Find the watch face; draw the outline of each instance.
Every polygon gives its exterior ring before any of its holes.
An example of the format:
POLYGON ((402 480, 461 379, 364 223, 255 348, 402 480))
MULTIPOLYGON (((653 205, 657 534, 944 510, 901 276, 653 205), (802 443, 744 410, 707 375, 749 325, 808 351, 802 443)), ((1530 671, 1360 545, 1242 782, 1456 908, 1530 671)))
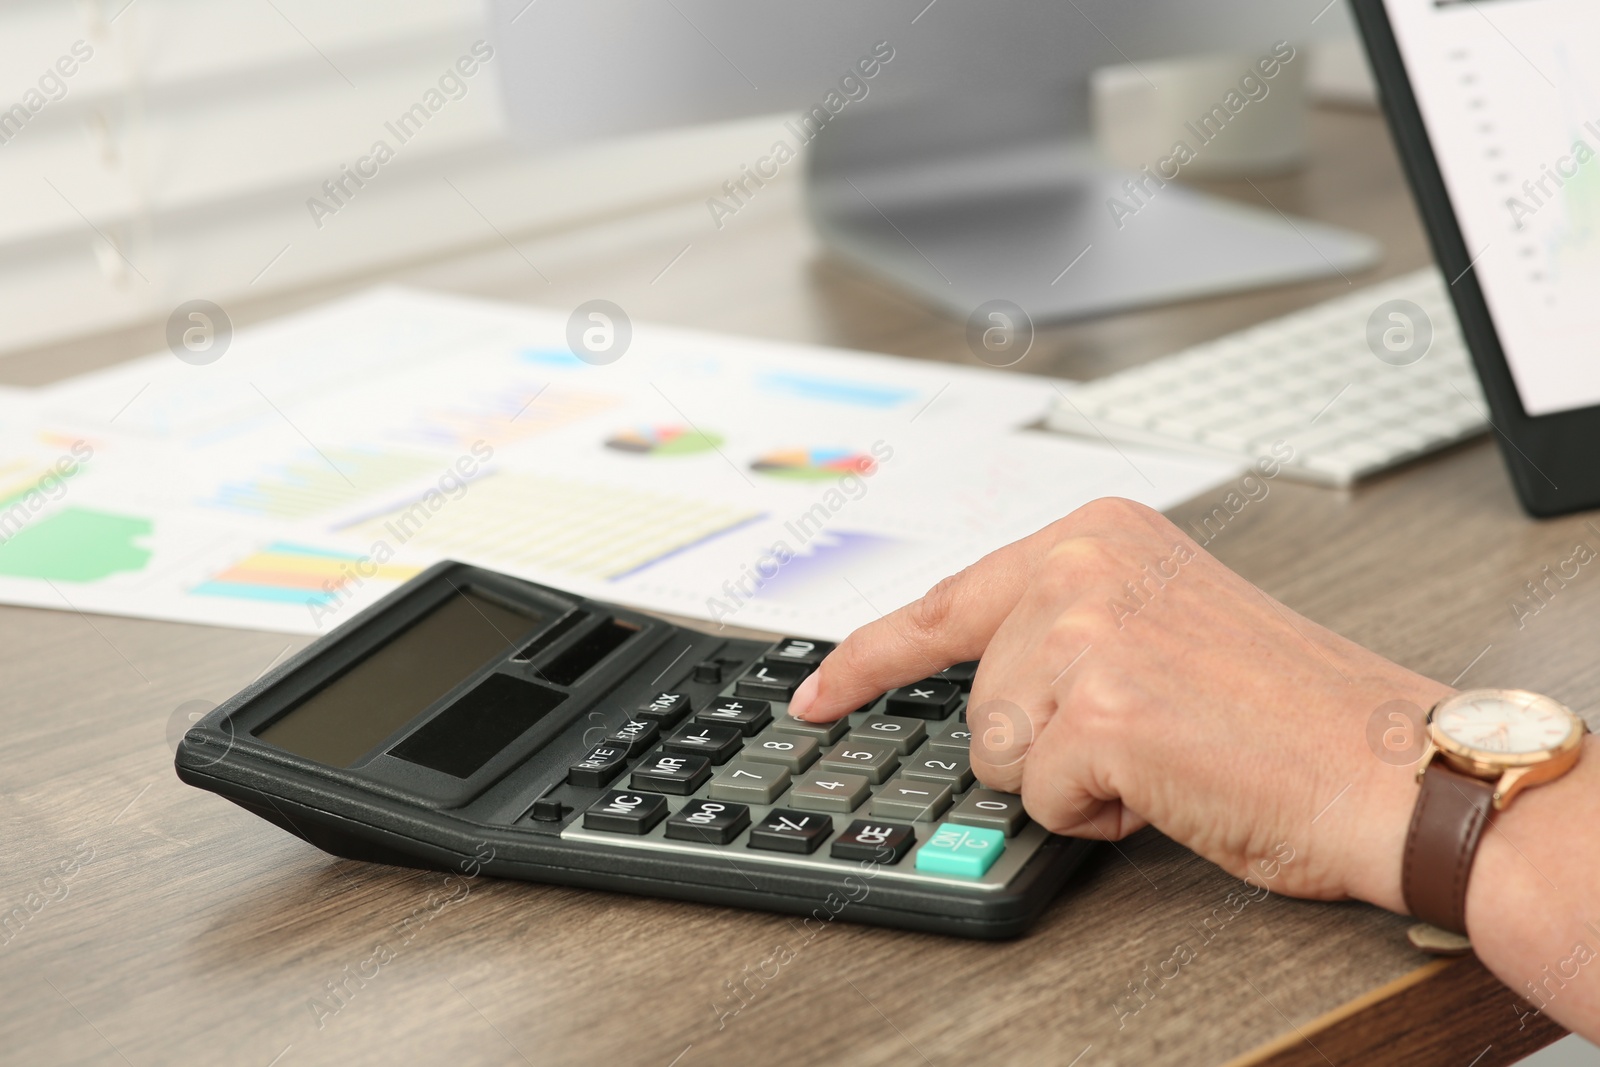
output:
POLYGON ((1561 746, 1574 731, 1574 715, 1554 700, 1531 693, 1501 690, 1462 694, 1441 703, 1433 718, 1433 724, 1444 738, 1460 747, 1490 754, 1524 755, 1551 751, 1561 746))

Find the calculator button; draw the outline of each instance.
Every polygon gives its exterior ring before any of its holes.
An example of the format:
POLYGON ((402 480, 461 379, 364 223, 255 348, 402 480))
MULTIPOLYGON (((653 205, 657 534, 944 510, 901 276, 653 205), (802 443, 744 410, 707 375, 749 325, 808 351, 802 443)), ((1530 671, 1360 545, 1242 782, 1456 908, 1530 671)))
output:
POLYGON ((979 788, 971 791, 948 815, 949 822, 1000 829, 1007 837, 1014 836, 1022 827, 1027 819, 1020 796, 979 788))
POLYGON ((742 758, 727 764, 718 770, 710 785, 709 794, 714 799, 759 804, 772 804, 790 785, 789 771, 777 764, 753 762, 742 758))
POLYGON ((869 810, 873 816, 928 822, 939 818, 951 804, 952 790, 948 783, 911 779, 897 778, 874 793, 869 810))
POLYGON ((527 817, 539 822, 562 822, 571 808, 553 796, 545 795, 535 800, 529 812, 527 817))
POLYGON ((693 793, 711 777, 711 761, 703 755, 692 755, 658 748, 636 765, 629 779, 632 788, 686 796, 693 793))
POLYGON ((691 677, 694 682, 701 684, 721 684, 723 680, 723 666, 719 661, 711 660, 696 665, 693 669, 691 677))
POLYGON ((788 701, 799 684, 812 670, 809 666, 792 663, 771 663, 764 661, 755 665, 735 683, 735 694, 740 697, 782 701, 788 701))
POLYGON ((744 736, 754 736, 772 720, 770 701, 743 699, 732 697, 720 697, 696 715, 696 722, 722 724, 737 727, 744 736))
POLYGON ((697 799, 690 801, 666 820, 665 833, 666 838, 722 845, 728 844, 750 824, 749 808, 742 804, 697 799))
POLYGON ((893 690, 887 697, 887 711, 895 715, 916 717, 926 719, 945 719, 954 708, 960 697, 959 687, 955 683, 932 678, 893 690))
POLYGON ((909 758, 903 765, 902 773, 905 777, 943 782, 950 785, 956 791, 963 791, 972 785, 974 778, 968 755, 946 750, 929 750, 909 758))
POLYGON ((908 754, 922 744, 927 732, 923 721, 918 719, 885 715, 871 715, 849 731, 849 738, 859 741, 877 741, 889 744, 902 756, 908 754))
POLYGON ((750 830, 749 848, 804 854, 812 853, 833 831, 832 817, 828 815, 776 808, 750 830))
POLYGON ((898 766, 898 755, 892 746, 884 742, 858 741, 846 738, 827 752, 822 758, 819 765, 821 769, 834 772, 860 774, 875 784, 885 781, 898 766))
POLYGON ((920 871, 975 879, 983 876, 1004 851, 1006 838, 1001 830, 945 823, 940 826, 926 843, 921 846, 916 855, 915 868, 920 871))
POLYGON ((692 722, 685 724, 664 740, 663 747, 676 752, 694 753, 709 757, 714 765, 725 764, 743 745, 743 736, 737 728, 729 726, 703 724, 692 722))
POLYGON ((568 772, 568 781, 571 785, 590 788, 604 788, 620 774, 631 752, 625 744, 613 744, 608 742, 597 746, 588 753, 583 760, 571 766, 568 772))
POLYGON ((644 718, 633 718, 606 737, 606 743, 626 745, 631 755, 636 755, 646 750, 658 740, 660 735, 660 726, 656 720, 644 718))
POLYGON ((585 829, 640 835, 647 833, 667 814, 668 806, 666 798, 656 794, 613 791, 604 795, 587 809, 584 816, 585 829))
POLYGON ((814 667, 836 647, 833 643, 790 637, 784 637, 762 656, 767 663, 794 663, 814 667))
POLYGON ((934 677, 956 684, 963 693, 970 691, 980 661, 968 661, 953 665, 940 672, 934 677))
POLYGON ((916 842, 913 827, 893 823, 857 819, 830 846, 830 855, 837 859, 893 865, 901 860, 916 842))
POLYGON ((654 719, 660 723, 663 728, 673 726, 691 710, 690 698, 685 694, 662 692, 638 706, 633 713, 633 717, 654 719))
POLYGON ((970 751, 971 731, 965 722, 952 721, 940 732, 930 739, 929 747, 966 753, 970 751))
POLYGON ((871 791, 867 778, 859 774, 841 774, 819 769, 806 777, 795 781, 791 789, 790 802, 797 808, 844 813, 851 813, 867 799, 871 791))
POLYGON ((831 722, 821 723, 809 722, 797 719, 787 714, 781 714, 776 717, 772 728, 786 732, 801 734, 815 738, 822 745, 832 745, 847 733, 850 727, 848 719, 842 718, 831 722))
POLYGON ((804 772, 818 757, 821 747, 816 739, 802 735, 775 731, 770 729, 747 743, 743 751, 744 758, 755 761, 776 763, 795 773, 804 772))

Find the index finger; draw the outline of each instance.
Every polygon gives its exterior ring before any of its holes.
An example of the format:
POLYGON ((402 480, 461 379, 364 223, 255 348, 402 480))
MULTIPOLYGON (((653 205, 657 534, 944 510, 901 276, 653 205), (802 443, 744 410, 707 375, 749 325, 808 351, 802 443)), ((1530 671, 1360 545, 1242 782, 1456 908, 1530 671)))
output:
POLYGON ((925 596, 862 627, 845 639, 797 689, 789 705, 789 714, 810 721, 834 721, 893 688, 923 679, 953 664, 978 658, 1027 587, 1036 561, 1055 539, 1050 527, 995 551, 966 569, 940 582, 925 596))

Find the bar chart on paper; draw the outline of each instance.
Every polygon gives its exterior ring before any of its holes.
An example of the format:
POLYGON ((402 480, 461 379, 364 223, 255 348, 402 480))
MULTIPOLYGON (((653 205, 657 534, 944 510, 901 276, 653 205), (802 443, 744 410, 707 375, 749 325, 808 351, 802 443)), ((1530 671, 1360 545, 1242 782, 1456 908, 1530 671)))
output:
POLYGON ((226 481, 204 502, 208 506, 249 516, 294 520, 329 512, 372 494, 439 471, 442 465, 437 457, 368 449, 330 449, 319 452, 307 452, 283 464, 269 467, 242 479, 226 481))
POLYGON ((390 586, 400 583, 420 572, 420 566, 376 563, 363 555, 289 542, 275 542, 209 577, 190 591, 195 595, 313 606, 319 606, 335 602, 351 584, 358 582, 375 581, 390 586))
POLYGON ((448 404, 422 405, 396 434, 399 439, 426 446, 465 450, 482 441, 496 447, 517 443, 564 427, 616 406, 621 401, 616 396, 542 382, 518 382, 506 388, 483 391, 448 404))
POLYGON ((363 538, 421 547, 445 556, 567 578, 613 580, 633 574, 665 558, 764 516, 762 511, 711 500, 627 488, 592 481, 580 482, 528 474, 501 474, 476 481, 471 491, 432 512, 420 501, 359 522, 340 531, 363 538))

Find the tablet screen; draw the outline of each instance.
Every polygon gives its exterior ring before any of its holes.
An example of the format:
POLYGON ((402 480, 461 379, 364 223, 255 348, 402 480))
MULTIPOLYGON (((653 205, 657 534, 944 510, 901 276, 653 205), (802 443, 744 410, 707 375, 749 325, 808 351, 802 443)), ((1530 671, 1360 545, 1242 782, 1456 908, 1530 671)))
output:
POLYGON ((1593 61, 1600 44, 1600 4, 1584 0, 1384 0, 1390 22, 1458 222, 1524 409, 1532 417, 1600 405, 1600 159, 1600 69, 1593 61))

